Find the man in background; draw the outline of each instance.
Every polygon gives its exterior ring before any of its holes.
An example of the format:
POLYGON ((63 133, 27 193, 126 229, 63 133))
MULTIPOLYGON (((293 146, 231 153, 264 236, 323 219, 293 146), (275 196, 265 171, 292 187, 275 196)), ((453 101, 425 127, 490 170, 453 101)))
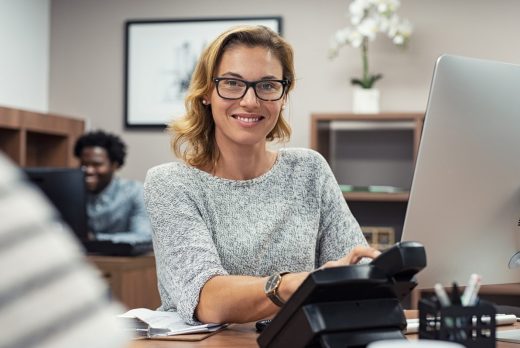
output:
POLYGON ((85 134, 78 139, 74 148, 74 155, 78 158, 85 173, 86 186, 88 191, 87 206, 88 227, 92 237, 97 240, 110 240, 114 242, 124 242, 131 243, 151 241, 151 227, 143 201, 143 188, 140 182, 120 178, 114 175, 124 164, 126 153, 126 146, 118 136, 100 131, 94 131, 85 134))
POLYGON ((0 338, 0 347, 21 348, 37 347, 42 348, 96 347, 103 348, 126 346, 128 337, 123 328, 116 320, 116 315, 125 311, 122 307, 108 300, 106 286, 85 259, 78 243, 65 226, 57 221, 58 214, 38 191, 22 180, 21 172, 0 153, 0 266, 0 327, 2 331, 0 338))

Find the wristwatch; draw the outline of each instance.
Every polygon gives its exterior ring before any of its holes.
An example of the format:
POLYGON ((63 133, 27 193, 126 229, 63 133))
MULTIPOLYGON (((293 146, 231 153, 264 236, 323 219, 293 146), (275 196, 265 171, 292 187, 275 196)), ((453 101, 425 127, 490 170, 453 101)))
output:
POLYGON ((282 276, 291 272, 282 272, 270 276, 267 281, 265 285, 264 290, 266 295, 272 302, 278 306, 283 306, 285 302, 280 298, 278 291, 280 285, 282 280, 282 276))

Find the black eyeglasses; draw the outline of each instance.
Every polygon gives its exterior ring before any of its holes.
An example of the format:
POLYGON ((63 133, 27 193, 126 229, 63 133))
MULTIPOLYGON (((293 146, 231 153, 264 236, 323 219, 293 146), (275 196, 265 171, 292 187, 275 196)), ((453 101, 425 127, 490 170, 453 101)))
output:
POLYGON ((284 94, 286 89, 289 85, 289 80, 268 80, 250 81, 234 78, 224 78, 218 77, 213 79, 216 85, 217 93, 222 99, 235 100, 243 98, 251 86, 253 89, 257 98, 264 101, 275 101, 281 99, 284 94))

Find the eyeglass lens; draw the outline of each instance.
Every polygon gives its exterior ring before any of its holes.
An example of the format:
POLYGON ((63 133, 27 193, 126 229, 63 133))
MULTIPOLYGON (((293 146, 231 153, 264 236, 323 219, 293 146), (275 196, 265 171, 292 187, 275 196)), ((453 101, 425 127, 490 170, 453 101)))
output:
POLYGON ((284 92, 284 85, 281 81, 271 80, 265 80, 253 82, 249 82, 237 79, 219 79, 217 83, 217 91, 221 97, 231 99, 240 99, 245 95, 249 86, 254 87, 257 98, 267 101, 272 101, 280 99, 284 92))

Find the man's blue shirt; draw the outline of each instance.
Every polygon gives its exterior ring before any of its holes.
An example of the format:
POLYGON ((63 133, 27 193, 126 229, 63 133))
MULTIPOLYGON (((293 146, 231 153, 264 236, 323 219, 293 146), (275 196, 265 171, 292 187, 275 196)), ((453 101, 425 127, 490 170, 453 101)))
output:
POLYGON ((111 240, 115 242, 127 242, 132 243, 151 240, 151 225, 144 205, 143 196, 143 187, 140 182, 114 177, 111 182, 104 190, 97 194, 88 193, 87 204, 87 213, 89 230, 95 234, 97 240, 111 240))

